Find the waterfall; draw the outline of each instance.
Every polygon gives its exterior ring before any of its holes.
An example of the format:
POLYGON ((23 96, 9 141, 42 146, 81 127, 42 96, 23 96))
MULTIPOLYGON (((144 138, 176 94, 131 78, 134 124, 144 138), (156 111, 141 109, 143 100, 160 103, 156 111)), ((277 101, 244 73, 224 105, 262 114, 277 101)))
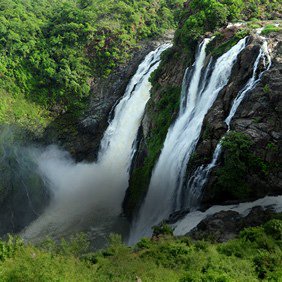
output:
POLYGON ((122 202, 128 185, 129 171, 135 147, 135 141, 146 104, 150 97, 150 91, 151 85, 149 81, 150 74, 159 66, 161 53, 172 44, 164 44, 146 56, 128 85, 123 97, 115 108, 114 117, 107 129, 102 140, 97 162, 91 163, 74 163, 66 152, 61 151, 53 146, 48 148, 37 160, 39 169, 43 177, 52 191, 54 196, 52 203, 45 213, 23 231, 22 236, 27 240, 40 238, 47 235, 63 235, 77 231, 89 226, 93 232, 107 235, 113 231, 113 225, 119 221, 122 202))
MULTIPOLYGON (((271 58, 268 49, 266 40, 264 40, 263 44, 257 57, 253 67, 252 77, 248 81, 242 89, 234 100, 231 108, 229 114, 225 120, 228 127, 227 134, 230 130, 230 124, 239 106, 246 96, 257 84, 260 80, 265 71, 269 70, 271 66, 271 58), (263 60, 265 70, 257 76, 258 69, 260 64, 261 60, 263 60), (267 58, 267 63, 265 62, 267 58)), ((223 137, 218 144, 214 152, 213 157, 211 163, 206 166, 201 166, 196 170, 194 174, 189 180, 187 187, 184 189, 188 191, 188 195, 185 197, 187 200, 186 206, 190 208, 197 208, 197 206, 201 197, 203 188, 207 182, 211 171, 216 165, 222 150, 221 141, 224 137, 223 137)))
MULTIPOLYGON (((193 69, 193 73, 188 83, 189 87, 181 87, 186 92, 182 94, 182 101, 181 106, 184 109, 180 113, 176 121, 169 129, 161 154, 153 172, 147 195, 138 215, 131 228, 129 244, 135 243, 141 236, 150 236, 152 233, 151 227, 167 217, 174 211, 180 208, 181 194, 187 164, 191 155, 194 150, 199 138, 204 118, 206 114, 214 102, 218 94, 228 82, 231 72, 233 66, 236 61, 238 54, 246 47, 246 38, 241 40, 233 47, 228 52, 224 54, 213 64, 211 59, 208 64, 205 64, 206 58, 206 49, 209 39, 205 39, 200 46, 193 69), (187 102, 183 104, 183 95, 187 96, 187 102)), ((187 79, 187 71, 183 80, 187 79)))

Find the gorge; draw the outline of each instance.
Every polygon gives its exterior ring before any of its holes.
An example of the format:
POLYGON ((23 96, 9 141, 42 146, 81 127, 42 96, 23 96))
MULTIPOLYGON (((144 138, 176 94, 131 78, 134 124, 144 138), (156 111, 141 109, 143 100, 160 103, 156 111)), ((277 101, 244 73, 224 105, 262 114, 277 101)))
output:
POLYGON ((10 0, 0 4, 0 234, 0 280, 7 281, 176 281, 276 281, 282 272, 282 240, 281 115, 282 63, 281 2, 265 0, 217 0, 127 1, 67 0, 21 1, 10 0))
MULTIPOLYGON (((149 76, 159 65, 161 53, 171 46, 167 44, 159 47, 148 55, 142 63, 128 85, 124 95, 115 108, 113 116, 101 142, 97 160, 94 164, 74 163, 67 154, 53 147, 46 150, 37 160, 41 174, 51 189, 53 197, 50 207, 37 220, 24 230, 23 237, 27 240, 37 240, 51 234, 55 237, 65 236, 74 232, 84 230, 90 233, 94 242, 99 246, 112 231, 123 234, 127 237, 128 224, 125 218, 121 218, 121 205, 128 185, 131 163, 134 159, 137 143, 136 139, 137 133, 150 92, 149 76), (81 201, 77 202, 78 197, 83 203, 81 207, 81 201)), ((271 60, 266 40, 258 35, 254 35, 254 39, 247 37, 243 38, 233 47, 217 59, 207 57, 206 51, 207 45, 214 39, 205 39, 199 46, 195 61, 191 69, 185 71, 180 99, 180 107, 178 117, 169 130, 158 161, 152 173, 147 195, 136 218, 132 223, 129 239, 130 245, 139 241, 143 236, 152 236, 152 227, 169 218, 170 215, 181 210, 195 210, 200 204, 199 200, 202 196, 204 186, 208 179, 210 172, 216 165, 222 149, 220 141, 216 146, 211 163, 197 168, 191 178, 186 180, 187 166, 199 140, 205 116, 217 98, 218 94, 228 85, 231 73, 240 53, 244 51, 252 41, 259 42, 260 46, 251 68, 250 77, 234 98, 229 113, 225 118, 228 133, 231 121, 244 97, 254 88, 264 74, 271 66, 271 60)), ((185 235, 179 232, 180 228, 176 228, 176 235, 185 235)), ((277 199, 273 198, 274 204, 277 199)), ((192 217, 191 222, 195 221, 192 217)))

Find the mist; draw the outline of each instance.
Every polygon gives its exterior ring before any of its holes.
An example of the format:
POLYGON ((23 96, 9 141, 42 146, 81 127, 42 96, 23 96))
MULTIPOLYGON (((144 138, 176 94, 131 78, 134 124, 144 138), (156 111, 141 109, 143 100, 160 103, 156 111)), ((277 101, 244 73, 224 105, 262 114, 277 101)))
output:
POLYGON ((37 163, 37 159, 41 154, 41 150, 32 144, 29 136, 19 128, 6 125, 0 127, 0 214, 0 235, 4 235, 8 233, 16 233, 38 217, 49 203, 50 199, 50 193, 41 176, 37 163))

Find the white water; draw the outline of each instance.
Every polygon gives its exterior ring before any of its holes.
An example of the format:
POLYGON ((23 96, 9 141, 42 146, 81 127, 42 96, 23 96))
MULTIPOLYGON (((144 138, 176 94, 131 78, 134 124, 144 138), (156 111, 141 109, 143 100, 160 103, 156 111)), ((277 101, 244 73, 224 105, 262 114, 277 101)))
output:
MULTIPOLYGON (((220 57, 215 63, 214 68, 208 81, 202 81, 202 77, 205 69, 205 60, 206 56, 205 49, 209 41, 207 38, 200 47, 196 60, 192 77, 187 93, 187 102, 185 108, 176 121, 170 128, 165 141, 163 149, 152 176, 148 193, 142 206, 138 217, 131 228, 129 244, 132 244, 138 241, 142 236, 150 236, 152 233, 151 227, 167 217, 174 211, 178 209, 181 201, 181 193, 187 164, 191 155, 198 141, 204 118, 209 109, 212 105, 221 89, 226 85, 230 77, 231 71, 239 53, 243 50, 246 44, 246 39, 239 41, 237 45, 232 48, 225 54, 220 57)), ((209 69, 211 64, 207 64, 209 69)), ((184 80, 186 79, 186 74, 184 80)))
MULTIPOLYGON (((267 41, 264 42, 254 64, 252 76, 234 100, 228 116, 225 121, 228 127, 227 134, 230 130, 230 124, 239 106, 246 96, 257 84, 260 80, 265 71, 269 70, 271 66, 271 58, 268 49, 267 45, 267 41), (260 63, 263 58, 264 66, 265 70, 258 75, 258 70, 260 63)), ((190 179, 187 186, 188 194, 187 200, 188 200, 186 207, 191 209, 195 209, 199 203, 202 193, 203 188, 208 180, 211 170, 217 165, 218 159, 222 150, 221 139, 214 152, 213 157, 211 163, 206 166, 202 166, 197 169, 194 174, 190 179)))
POLYGON ((197 211, 192 212, 186 215, 183 219, 178 221, 177 223, 173 225, 174 231, 174 235, 178 236, 185 235, 199 224, 203 220, 209 216, 213 215, 221 211, 234 211, 239 213, 244 216, 248 215, 252 208, 259 206, 265 209, 267 208, 271 208, 278 212, 282 212, 282 196, 276 196, 278 197, 272 196, 274 197, 267 197, 257 200, 253 202, 241 203, 237 205, 218 206, 214 206, 210 208, 205 212, 197 211))
POLYGON ((140 65, 136 73, 129 83, 123 98, 115 108, 115 115, 108 127, 102 141, 97 163, 74 163, 66 152, 62 152, 54 146, 47 149, 37 160, 40 172, 48 184, 54 195, 52 203, 45 213, 23 231, 22 236, 26 239, 36 239, 48 235, 55 235, 59 236, 69 231, 79 230, 82 226, 86 226, 90 223, 94 232, 101 233, 111 232, 112 225, 117 222, 121 211, 121 206, 128 184, 130 165, 135 148, 134 144, 146 104, 150 97, 150 91, 151 85, 148 80, 151 74, 159 65, 161 53, 171 45, 165 44, 149 54, 140 65))

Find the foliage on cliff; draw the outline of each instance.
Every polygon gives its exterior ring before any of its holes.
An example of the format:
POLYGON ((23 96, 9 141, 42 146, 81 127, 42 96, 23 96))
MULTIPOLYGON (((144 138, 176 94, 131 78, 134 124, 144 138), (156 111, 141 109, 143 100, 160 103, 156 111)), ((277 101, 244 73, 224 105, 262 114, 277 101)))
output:
POLYGON ((153 120, 153 128, 151 129, 150 136, 146 138, 147 152, 147 156, 144 163, 141 167, 133 169, 131 177, 130 188, 127 192, 127 196, 123 205, 127 216, 131 217, 136 209, 141 203, 141 201, 146 193, 148 188, 152 170, 158 158, 169 127, 171 124, 178 109, 179 105, 180 92, 182 91, 177 87, 170 87, 160 94, 163 95, 155 105, 151 100, 148 105, 148 110, 151 114, 150 118, 153 120))
MULTIPOLYGON (((129 55, 129 51, 136 46, 137 41, 161 34, 164 30, 174 26, 174 11, 182 2, 181 0, 129 1, 69 0, 65 1, 53 0, 19 0, 0 0, 0 90, 10 95, 12 100, 25 95, 30 108, 33 104, 29 101, 37 103, 40 107, 39 111, 52 108, 56 112, 63 112, 68 109, 75 111, 83 106, 90 90, 90 78, 108 75, 114 67, 125 62, 129 55)), ((1 122, 10 122, 9 117, 4 110, 0 108, 1 122)), ((28 110, 22 107, 23 115, 29 115, 28 110)), ((11 106, 11 111, 15 110, 11 106)))
POLYGON ((88 245, 84 235, 74 236, 70 242, 63 240, 57 244, 50 240, 46 240, 39 248, 29 245, 25 246, 21 240, 10 237, 6 242, 0 241, 0 265, 1 281, 39 281, 43 282, 58 281, 135 281, 138 276, 143 282, 150 281, 179 281, 183 282, 194 281, 279 281, 282 274, 282 250, 281 246, 282 232, 282 220, 274 219, 260 227, 254 227, 243 230, 237 239, 224 243, 217 244, 204 241, 193 241, 188 237, 175 238, 168 235, 162 235, 152 240, 143 238, 135 247, 128 247, 122 244, 119 236, 112 235, 107 249, 94 253, 85 254, 88 245))
POLYGON ((250 186, 247 180, 248 177, 254 173, 260 174, 263 177, 267 176, 269 168, 269 164, 263 161, 255 155, 252 149, 252 141, 247 135, 237 132, 230 132, 224 139, 222 142, 222 146, 224 150, 223 164, 217 173, 218 177, 217 182, 214 186, 215 192, 215 198, 219 198, 222 197, 226 199, 242 199, 256 196, 257 191, 250 186))
POLYGON ((240 0, 191 0, 187 2, 187 9, 184 9, 181 16, 181 22, 180 27, 177 31, 176 36, 176 43, 187 47, 194 43, 207 32, 212 32, 218 28, 222 27, 228 23, 228 22, 257 19, 278 19, 281 15, 281 10, 282 6, 281 1, 257 0, 246 1, 240 0))

